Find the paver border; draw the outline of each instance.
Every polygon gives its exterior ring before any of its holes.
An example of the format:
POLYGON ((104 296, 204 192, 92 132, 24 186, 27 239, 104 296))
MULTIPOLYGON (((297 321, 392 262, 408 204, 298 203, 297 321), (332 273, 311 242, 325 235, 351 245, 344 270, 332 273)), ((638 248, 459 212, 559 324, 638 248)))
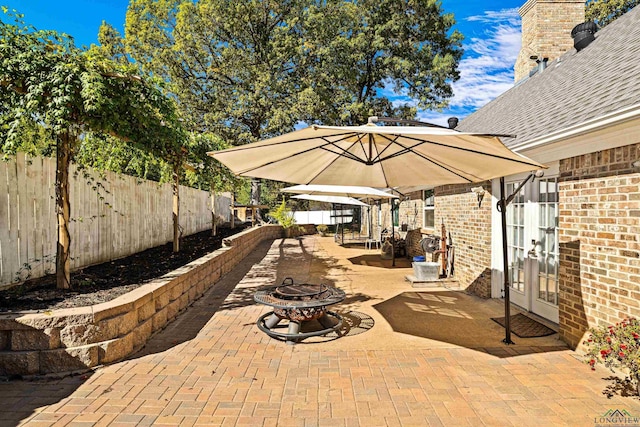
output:
MULTIPOLYGON (((72 373, 119 361, 141 349, 153 334, 161 330, 230 271, 263 240, 281 238, 284 230, 277 224, 256 226, 225 239, 221 248, 109 302, 84 307, 40 312, 20 312, 0 315, 0 376, 29 376, 72 373)), ((305 233, 311 231, 311 227, 305 227, 305 233)))

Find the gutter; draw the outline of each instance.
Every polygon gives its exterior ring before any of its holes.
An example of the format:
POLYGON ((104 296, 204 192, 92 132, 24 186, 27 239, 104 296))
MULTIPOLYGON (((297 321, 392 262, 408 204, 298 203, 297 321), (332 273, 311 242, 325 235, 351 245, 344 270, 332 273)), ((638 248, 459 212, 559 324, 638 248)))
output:
POLYGON ((536 138, 508 147, 513 151, 520 152, 525 151, 555 143, 566 139, 600 130, 611 126, 615 124, 623 123, 635 119, 640 118, 640 104, 636 104, 597 118, 588 120, 582 123, 536 138))

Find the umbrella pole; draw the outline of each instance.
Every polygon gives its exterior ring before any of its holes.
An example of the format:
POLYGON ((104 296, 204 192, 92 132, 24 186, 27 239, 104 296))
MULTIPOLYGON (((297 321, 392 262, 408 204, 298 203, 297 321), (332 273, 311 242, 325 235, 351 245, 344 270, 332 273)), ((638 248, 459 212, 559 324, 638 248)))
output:
POLYGON ((391 214, 390 223, 391 232, 392 258, 392 266, 395 266, 395 239, 394 218, 393 213, 394 207, 394 203, 392 199, 390 199, 390 204, 391 208, 390 210, 391 214))
POLYGON ((506 208, 513 200, 528 181, 544 176, 542 171, 532 172, 526 179, 524 179, 510 196, 506 196, 504 177, 500 177, 500 184, 501 198, 498 204, 498 209, 501 213, 502 230, 503 250, 504 276, 505 313, 505 326, 506 336, 503 341, 507 344, 515 344, 511 339, 510 314, 510 287, 508 269, 508 252, 507 235, 506 212, 506 208))
POLYGON ((340 205, 340 215, 341 231, 341 235, 342 245, 344 245, 344 220, 343 205, 340 205))
POLYGON ((508 256, 507 233, 506 211, 507 205, 504 177, 500 177, 500 186, 501 198, 499 202, 499 209, 501 213, 503 258, 504 289, 505 309, 505 339, 502 341, 507 345, 515 343, 511 339, 510 312, 510 287, 508 269, 508 256))

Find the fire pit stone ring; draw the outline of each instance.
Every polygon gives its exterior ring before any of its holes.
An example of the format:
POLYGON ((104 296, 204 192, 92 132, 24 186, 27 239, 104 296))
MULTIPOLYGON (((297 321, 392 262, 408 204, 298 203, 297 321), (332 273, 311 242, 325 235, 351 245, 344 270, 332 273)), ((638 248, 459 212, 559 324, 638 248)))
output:
POLYGON ((273 311, 267 313, 259 318, 257 322, 257 327, 271 337, 285 339, 289 345, 308 337, 325 335, 342 327, 342 317, 335 312, 327 311, 325 307, 344 301, 345 295, 343 290, 323 284, 294 284, 293 279, 287 277, 281 285, 256 292, 253 297, 256 302, 273 307, 273 311), (324 329, 307 332, 300 332, 300 324, 306 321, 317 320, 324 329), (287 333, 274 330, 275 326, 283 319, 289 320, 289 327, 287 333))

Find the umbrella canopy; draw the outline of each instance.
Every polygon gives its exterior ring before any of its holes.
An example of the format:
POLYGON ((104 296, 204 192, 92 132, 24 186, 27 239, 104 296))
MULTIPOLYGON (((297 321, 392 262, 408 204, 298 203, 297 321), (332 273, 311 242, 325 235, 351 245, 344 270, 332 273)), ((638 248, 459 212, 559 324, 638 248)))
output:
POLYGON ((329 203, 346 205, 365 206, 370 206, 365 203, 361 201, 351 197, 339 196, 323 195, 302 194, 298 195, 292 196, 292 198, 299 199, 316 201, 329 203))
POLYGON ((303 194, 329 196, 336 196, 375 200, 394 198, 399 197, 382 190, 370 187, 337 185, 297 185, 281 189, 280 192, 299 194, 303 194))
POLYGON ((421 185, 438 186, 448 184, 479 182, 499 177, 540 169, 545 166, 509 150, 496 135, 464 133, 444 128, 408 126, 380 126, 368 124, 354 127, 312 126, 265 140, 208 154, 229 167, 235 174, 301 184, 314 184, 337 185, 348 183, 353 185, 380 188, 421 185))

